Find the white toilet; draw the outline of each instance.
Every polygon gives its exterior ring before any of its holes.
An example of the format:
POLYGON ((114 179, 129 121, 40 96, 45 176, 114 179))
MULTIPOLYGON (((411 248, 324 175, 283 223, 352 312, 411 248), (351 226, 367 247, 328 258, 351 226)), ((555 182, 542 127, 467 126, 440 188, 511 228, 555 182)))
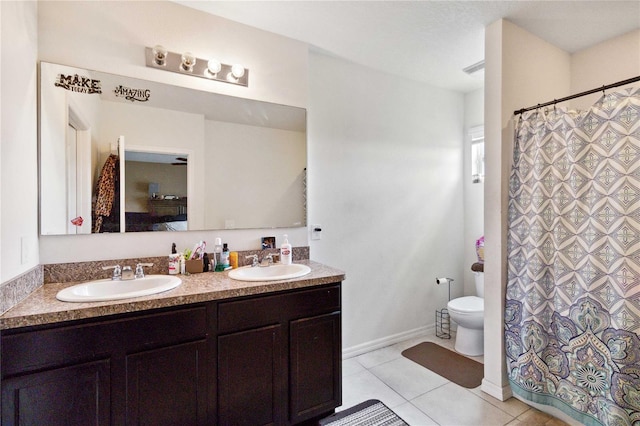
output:
POLYGON ((474 272, 477 296, 467 296, 454 299, 448 302, 447 308, 451 319, 458 325, 456 335, 455 350, 462 354, 470 356, 476 356, 483 355, 484 313, 484 272, 474 272))

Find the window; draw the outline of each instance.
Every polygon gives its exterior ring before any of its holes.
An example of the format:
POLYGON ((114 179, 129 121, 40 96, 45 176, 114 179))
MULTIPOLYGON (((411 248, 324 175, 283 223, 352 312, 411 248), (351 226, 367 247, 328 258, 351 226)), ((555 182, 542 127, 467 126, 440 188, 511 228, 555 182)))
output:
POLYGON ((471 128, 469 132, 471 140, 471 167, 472 183, 480 183, 484 182, 485 171, 484 136, 484 127, 482 126, 471 128))

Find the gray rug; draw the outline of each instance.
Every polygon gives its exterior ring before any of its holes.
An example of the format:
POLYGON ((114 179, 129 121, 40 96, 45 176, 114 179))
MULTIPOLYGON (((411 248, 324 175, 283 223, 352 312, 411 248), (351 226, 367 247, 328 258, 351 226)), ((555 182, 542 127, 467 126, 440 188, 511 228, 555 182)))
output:
POLYGON ((348 409, 334 414, 324 419, 320 420, 319 425, 322 426, 409 426, 402 419, 379 400, 369 400, 348 409))

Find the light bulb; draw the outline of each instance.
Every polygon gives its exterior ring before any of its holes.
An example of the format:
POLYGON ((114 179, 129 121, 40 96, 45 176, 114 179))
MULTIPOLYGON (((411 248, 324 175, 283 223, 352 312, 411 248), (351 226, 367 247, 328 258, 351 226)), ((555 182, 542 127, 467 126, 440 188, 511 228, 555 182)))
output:
POLYGON ((216 59, 212 59, 208 61, 208 63, 207 68, 209 72, 210 73, 214 75, 218 73, 221 69, 221 62, 216 59))
POLYGON ((234 64, 232 67, 231 72, 234 78, 239 79, 245 74, 245 68, 240 64, 234 64))
POLYGON ((157 65, 162 66, 166 65, 166 60, 168 51, 164 47, 160 45, 156 45, 152 50, 154 61, 157 65))
POLYGON ((184 71, 189 71, 190 73, 193 69, 193 67, 196 63, 196 57, 190 52, 184 52, 182 56, 182 61, 181 66, 184 71))

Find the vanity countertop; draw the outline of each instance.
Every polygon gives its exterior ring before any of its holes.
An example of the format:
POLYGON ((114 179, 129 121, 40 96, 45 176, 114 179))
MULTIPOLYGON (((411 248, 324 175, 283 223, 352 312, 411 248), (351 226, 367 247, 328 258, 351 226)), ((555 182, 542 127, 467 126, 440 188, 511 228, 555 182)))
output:
POLYGON ((27 298, 5 313, 0 316, 0 330, 30 326, 42 325, 66 321, 111 315, 231 298, 316 286, 341 281, 345 278, 344 272, 313 261, 306 260, 297 262, 311 266, 311 272, 305 276, 288 280, 252 282, 238 281, 228 277, 228 272, 211 272, 179 276, 183 283, 175 289, 149 296, 103 302, 79 303, 62 302, 56 299, 57 292, 78 283, 59 283, 45 284, 30 294, 27 298))

